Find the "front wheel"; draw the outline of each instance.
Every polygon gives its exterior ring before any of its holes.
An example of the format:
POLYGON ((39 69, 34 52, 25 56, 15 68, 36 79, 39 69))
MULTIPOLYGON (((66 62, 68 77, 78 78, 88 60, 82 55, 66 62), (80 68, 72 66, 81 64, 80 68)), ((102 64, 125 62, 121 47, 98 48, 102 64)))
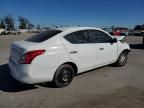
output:
POLYGON ((19 35, 22 33, 20 32, 16 33, 19 35))
POLYGON ((119 66, 124 66, 125 65, 127 61, 127 57, 128 53, 125 51, 121 53, 116 63, 115 64, 115 65, 121 67, 119 66))
POLYGON ((74 74, 74 70, 72 66, 65 64, 61 66, 57 69, 57 70, 55 74, 54 79, 53 81, 56 86, 60 88, 64 87, 70 84, 73 79, 74 74))

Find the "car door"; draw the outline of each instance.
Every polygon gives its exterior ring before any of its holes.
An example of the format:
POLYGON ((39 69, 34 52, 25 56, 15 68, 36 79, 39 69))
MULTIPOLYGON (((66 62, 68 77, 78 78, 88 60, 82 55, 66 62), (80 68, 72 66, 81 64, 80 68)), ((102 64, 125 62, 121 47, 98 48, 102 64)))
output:
POLYGON ((90 36, 93 44, 94 42, 95 44, 96 51, 97 55, 96 53, 97 57, 97 66, 102 66, 107 64, 112 63, 115 61, 116 61, 117 57, 117 45, 116 41, 115 43, 112 43, 113 38, 111 36, 104 32, 99 30, 90 30, 89 33, 90 31, 90 36))
POLYGON ((91 44, 91 42, 88 30, 80 30, 82 31, 77 31, 69 34, 65 36, 64 37, 64 43, 67 49, 71 59, 78 64, 79 68, 79 72, 85 71, 93 68, 94 66, 95 68, 96 62, 96 53, 97 55, 95 45, 91 44))

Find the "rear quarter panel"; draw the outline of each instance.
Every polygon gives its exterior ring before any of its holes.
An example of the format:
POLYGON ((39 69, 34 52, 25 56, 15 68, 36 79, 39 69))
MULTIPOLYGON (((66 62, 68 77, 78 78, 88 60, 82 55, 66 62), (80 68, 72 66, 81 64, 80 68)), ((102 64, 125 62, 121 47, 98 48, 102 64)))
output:
POLYGON ((39 45, 38 47, 42 49, 44 49, 47 51, 44 54, 37 57, 33 60, 30 68, 30 72, 31 76, 33 76, 35 78, 40 77, 44 79, 46 80, 44 81, 52 81, 53 79, 53 77, 58 67, 64 63, 69 62, 70 62, 69 56, 66 49, 65 48, 62 42, 59 37, 60 36, 55 36, 57 37, 54 37, 40 44, 39 45))

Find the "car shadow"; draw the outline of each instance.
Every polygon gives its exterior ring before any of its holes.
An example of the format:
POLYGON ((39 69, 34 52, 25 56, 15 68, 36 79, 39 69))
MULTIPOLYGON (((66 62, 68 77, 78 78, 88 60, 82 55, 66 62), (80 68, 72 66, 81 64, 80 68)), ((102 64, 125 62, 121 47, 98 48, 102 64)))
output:
POLYGON ((57 87, 56 87, 54 83, 52 82, 48 82, 44 83, 38 84, 39 86, 49 88, 59 88, 57 87))
POLYGON ((144 49, 144 44, 130 44, 130 48, 133 49, 144 49))
POLYGON ((17 81, 13 78, 12 77, 10 74, 10 70, 8 64, 4 64, 0 65, 0 90, 6 92, 19 92, 29 90, 39 88, 34 85, 23 84, 17 81))
MULTIPOLYGON (((28 90, 37 89, 38 87, 36 85, 24 84, 17 81, 10 75, 10 70, 8 64, 2 64, 4 65, 0 65, 0 90, 6 92, 19 92, 28 90)), ((100 69, 109 66, 107 67, 116 67, 113 65, 109 65, 105 66, 104 66, 97 68, 86 71, 82 73, 80 73, 74 76, 77 77, 84 74, 88 73, 95 70, 99 70, 100 69)), ((53 84, 55 83, 50 82, 49 83, 45 83, 37 84, 38 86, 50 88, 58 88, 53 84)))

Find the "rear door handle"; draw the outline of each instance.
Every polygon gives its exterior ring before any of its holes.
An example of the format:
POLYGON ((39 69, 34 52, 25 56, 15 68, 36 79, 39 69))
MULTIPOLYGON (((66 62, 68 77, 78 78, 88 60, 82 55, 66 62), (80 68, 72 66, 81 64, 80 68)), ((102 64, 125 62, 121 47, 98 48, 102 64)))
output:
POLYGON ((71 51, 70 54, 74 54, 79 52, 78 51, 71 51))
POLYGON ((104 50, 104 48, 99 48, 99 50, 104 50))

